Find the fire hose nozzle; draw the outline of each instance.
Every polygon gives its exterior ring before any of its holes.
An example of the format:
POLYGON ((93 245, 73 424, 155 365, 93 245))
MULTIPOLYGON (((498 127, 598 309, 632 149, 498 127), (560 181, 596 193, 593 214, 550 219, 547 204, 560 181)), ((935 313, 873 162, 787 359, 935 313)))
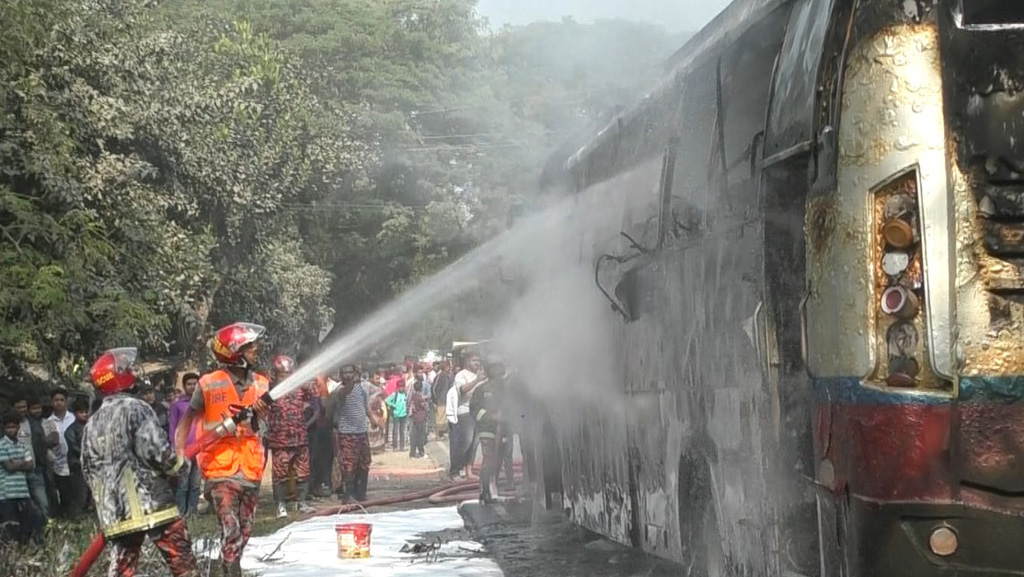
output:
POLYGON ((232 436, 236 434, 238 429, 237 424, 236 417, 227 417, 214 429, 214 433, 217 437, 232 436))

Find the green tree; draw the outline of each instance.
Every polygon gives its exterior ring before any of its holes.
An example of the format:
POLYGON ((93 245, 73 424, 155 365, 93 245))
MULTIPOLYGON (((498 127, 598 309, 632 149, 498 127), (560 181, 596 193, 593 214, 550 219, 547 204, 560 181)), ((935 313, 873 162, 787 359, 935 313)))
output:
POLYGON ((303 259, 298 221, 288 204, 314 201, 346 182, 366 180, 360 175, 373 160, 373 147, 351 137, 352 115, 321 104, 308 88, 311 82, 293 60, 242 21, 229 28, 204 22, 171 30, 155 27, 145 2, 44 3, 1 0, 0 9, 6 28, 0 48, 0 91, 5 113, 0 119, 0 259, 1 357, 6 368, 21 363, 42 363, 64 375, 102 347, 140 343, 152 351, 194 354, 211 322, 223 322, 243 313, 274 329, 272 337, 282 344, 298 341, 329 316, 326 287, 331 282, 328 272, 303 259))
MULTIPOLYGON (((547 152, 607 115, 608 108, 629 103, 659 72, 658 64, 677 42, 654 27, 614 22, 583 25, 568 21, 488 32, 470 0, 191 0, 154 6, 144 0, 63 3, 52 0, 0 0, 0 100, 0 373, 28 363, 44 364, 67 377, 102 347, 134 343, 154 353, 196 356, 213 326, 240 319, 268 325, 274 348, 310 350, 326 324, 342 329, 506 227, 510 210, 530 202, 547 152)), ((505 298, 500 290, 482 290, 476 297, 423 314, 413 332, 425 341, 459 336, 459 323, 486 322, 493 299, 505 298)))

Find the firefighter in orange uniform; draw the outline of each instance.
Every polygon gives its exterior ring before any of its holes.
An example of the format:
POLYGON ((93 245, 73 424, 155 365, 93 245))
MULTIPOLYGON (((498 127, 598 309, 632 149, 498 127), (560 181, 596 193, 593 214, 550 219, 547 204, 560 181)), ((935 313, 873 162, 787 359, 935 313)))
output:
POLYGON ((269 411, 269 382, 265 376, 256 372, 259 342, 265 331, 264 327, 248 323, 235 323, 219 329, 211 341, 212 352, 222 367, 201 377, 186 413, 176 431, 175 445, 179 454, 184 454, 188 432, 197 418, 202 425, 203 435, 212 434, 223 422, 247 406, 254 408, 255 416, 251 421, 239 423, 233 434, 223 435, 197 455, 197 464, 210 487, 209 493, 222 533, 221 559, 224 577, 242 577, 241 558, 253 528, 260 484, 266 463, 264 446, 260 433, 269 411))

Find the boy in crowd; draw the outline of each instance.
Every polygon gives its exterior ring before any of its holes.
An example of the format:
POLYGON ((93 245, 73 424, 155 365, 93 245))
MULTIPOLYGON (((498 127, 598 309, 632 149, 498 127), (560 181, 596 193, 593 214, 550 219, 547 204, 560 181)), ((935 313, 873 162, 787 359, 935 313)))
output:
POLYGON ((392 450, 404 450, 406 437, 407 403, 407 395, 405 387, 400 387, 395 391, 389 395, 385 401, 389 409, 390 419, 393 425, 393 429, 391 434, 392 450))
POLYGON ((83 475, 81 461, 82 443, 85 427, 89 417, 89 403, 87 399, 77 398, 71 406, 76 420, 67 429, 64 435, 67 446, 68 456, 67 456, 72 485, 75 489, 67 505, 66 513, 70 519, 75 519, 82 515, 86 507, 88 496, 85 479, 83 475))
POLYGON ((0 440, 0 542, 8 542, 16 540, 23 545, 32 542, 37 545, 41 545, 43 528, 45 521, 30 497, 27 474, 35 469, 34 457, 31 447, 19 442, 18 435, 22 419, 19 414, 12 412, 4 416, 3 421, 4 436, 0 440))

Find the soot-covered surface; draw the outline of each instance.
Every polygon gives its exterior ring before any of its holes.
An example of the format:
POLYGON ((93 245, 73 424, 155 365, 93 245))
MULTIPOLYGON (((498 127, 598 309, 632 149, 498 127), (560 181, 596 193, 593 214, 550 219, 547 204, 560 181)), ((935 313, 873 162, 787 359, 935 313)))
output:
POLYGON ((676 577, 687 574, 686 569, 593 535, 569 524, 559 512, 534 512, 530 502, 519 505, 509 504, 487 508, 474 503, 465 503, 459 510, 468 523, 471 539, 482 544, 506 577, 676 577))

